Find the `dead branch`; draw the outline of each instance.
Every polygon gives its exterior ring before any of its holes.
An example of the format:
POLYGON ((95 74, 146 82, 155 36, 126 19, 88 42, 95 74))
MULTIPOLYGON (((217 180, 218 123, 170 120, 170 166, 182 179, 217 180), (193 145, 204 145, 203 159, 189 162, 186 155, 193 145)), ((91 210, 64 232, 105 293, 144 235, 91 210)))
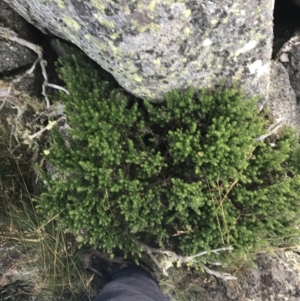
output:
MULTIPOLYGON (((237 278, 227 273, 221 273, 210 269, 205 265, 201 263, 195 261, 196 258, 212 253, 218 254, 220 251, 224 251, 233 250, 232 246, 216 249, 217 250, 206 251, 190 256, 185 257, 177 254, 171 251, 158 249, 150 247, 138 241, 135 242, 141 247, 150 257, 156 265, 162 272, 165 276, 169 276, 167 270, 175 263, 190 263, 199 265, 209 274, 213 275, 226 281, 229 280, 234 280, 237 278), (161 263, 153 254, 163 254, 166 258, 161 263)), ((218 262, 217 265, 221 265, 218 262)))
POLYGON ((154 255, 151 253, 153 253, 153 249, 147 246, 142 244, 142 247, 144 250, 149 256, 160 270, 164 275, 167 275, 167 270, 163 267, 161 265, 154 255))
POLYGON ((282 127, 283 123, 283 119, 279 119, 278 121, 270 125, 268 129, 267 128, 268 133, 255 138, 253 138, 257 141, 263 141, 270 136, 276 133, 279 129, 280 128, 282 127))
POLYGON ((43 59, 43 54, 42 49, 41 47, 23 39, 18 37, 18 35, 13 31, 5 27, 0 27, 0 37, 1 37, 7 40, 17 43, 30 49, 35 52, 38 56, 37 60, 34 63, 31 68, 24 73, 24 74, 17 78, 11 83, 14 83, 19 82, 23 78, 28 75, 32 73, 35 69, 37 64, 39 63, 41 68, 44 81, 42 85, 42 95, 44 96, 46 103, 46 105, 47 111, 50 107, 50 102, 46 93, 46 87, 52 87, 52 88, 61 90, 68 94, 70 93, 64 88, 54 84, 49 83, 48 81, 48 77, 46 69, 46 64, 44 60, 43 59))
POLYGON ((1 235, 0 238, 10 240, 14 240, 22 242, 40 242, 44 239, 33 239, 21 238, 10 236, 5 236, 1 235))
POLYGON ((238 279, 236 277, 231 275, 227 273, 221 273, 214 270, 209 269, 208 267, 203 264, 201 264, 204 269, 206 272, 206 273, 216 276, 218 278, 222 279, 226 281, 230 280, 234 280, 238 279))
POLYGON ((47 126, 42 129, 39 131, 32 135, 28 135, 27 138, 31 141, 39 136, 44 132, 48 130, 50 130, 58 123, 62 120, 67 119, 65 118, 67 117, 63 116, 58 119, 54 121, 50 121, 47 126))

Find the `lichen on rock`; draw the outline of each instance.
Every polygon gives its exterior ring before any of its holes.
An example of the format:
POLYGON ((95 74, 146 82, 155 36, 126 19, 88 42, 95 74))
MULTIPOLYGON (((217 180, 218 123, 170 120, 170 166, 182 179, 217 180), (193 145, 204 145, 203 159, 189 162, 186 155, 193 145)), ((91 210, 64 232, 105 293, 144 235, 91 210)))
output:
POLYGON ((266 98, 269 82, 269 66, 271 54, 273 0, 237 1, 226 0, 222 1, 168 0, 134 0, 130 2, 123 0, 118 1, 104 0, 83 1, 75 0, 55 0, 49 1, 27 0, 5 0, 12 7, 32 23, 36 23, 58 36, 70 41, 80 47, 88 55, 114 76, 121 86, 136 96, 155 101, 160 101, 165 93, 173 89, 184 89, 191 85, 198 87, 212 87, 225 78, 229 84, 239 81, 245 93, 249 96, 260 94, 266 98))

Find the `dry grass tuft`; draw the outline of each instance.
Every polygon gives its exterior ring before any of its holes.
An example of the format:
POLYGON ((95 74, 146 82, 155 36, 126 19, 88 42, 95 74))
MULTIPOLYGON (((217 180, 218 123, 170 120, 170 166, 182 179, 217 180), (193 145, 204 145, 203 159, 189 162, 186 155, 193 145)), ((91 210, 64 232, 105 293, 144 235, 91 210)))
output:
POLYGON ((55 297, 58 300, 80 300, 91 300, 96 293, 93 275, 87 274, 81 264, 81 256, 84 251, 79 249, 78 244, 72 234, 67 233, 57 226, 54 217, 45 222, 36 212, 32 201, 34 188, 32 183, 31 156, 24 147, 20 146, 9 133, 8 128, 0 120, 0 259, 3 264, 0 269, 0 300, 29 300, 29 298, 36 297, 40 300, 49 300, 55 297))

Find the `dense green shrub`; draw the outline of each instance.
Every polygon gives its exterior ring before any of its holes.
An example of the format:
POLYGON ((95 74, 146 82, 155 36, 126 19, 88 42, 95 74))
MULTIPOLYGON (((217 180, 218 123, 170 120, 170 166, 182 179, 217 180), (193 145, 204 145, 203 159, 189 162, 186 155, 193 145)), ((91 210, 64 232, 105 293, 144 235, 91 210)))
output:
POLYGON ((286 127, 278 139, 273 138, 276 146, 253 139, 263 134, 268 122, 256 109, 256 100, 245 100, 245 96, 235 87, 228 89, 219 88, 214 91, 201 91, 197 96, 191 88, 184 93, 174 91, 166 95, 164 105, 153 105, 146 101, 134 101, 119 93, 112 82, 106 80, 104 74, 96 71, 90 63, 74 58, 66 61, 60 69, 60 74, 72 95, 60 94, 60 100, 65 102, 71 137, 67 143, 57 133, 53 133, 49 159, 59 170, 61 180, 54 180, 48 175, 45 179, 48 189, 39 200, 38 209, 47 217, 59 213, 59 220, 64 226, 78 232, 85 228, 84 242, 109 250, 115 247, 137 254, 141 251, 134 241, 140 240, 159 244, 185 254, 192 254, 205 249, 212 249, 231 244, 238 250, 244 250, 268 242, 277 244, 285 241, 295 233, 295 223, 299 215, 299 198, 300 176, 296 158, 299 154, 298 135, 286 127))

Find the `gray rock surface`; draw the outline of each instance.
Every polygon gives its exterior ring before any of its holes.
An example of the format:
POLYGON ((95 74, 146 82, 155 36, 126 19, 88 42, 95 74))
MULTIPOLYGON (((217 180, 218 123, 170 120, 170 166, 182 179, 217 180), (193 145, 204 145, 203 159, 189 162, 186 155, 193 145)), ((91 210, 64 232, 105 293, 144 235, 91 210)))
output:
POLYGON ((300 301, 300 256, 297 252, 289 251, 285 252, 281 251, 271 255, 266 253, 258 254, 256 262, 258 268, 245 270, 237 275, 239 280, 235 281, 218 281, 215 279, 210 281, 206 288, 208 295, 205 301, 300 301))
POLYGON ((288 72, 281 63, 276 61, 272 61, 271 66, 270 82, 269 95, 267 106, 269 108, 276 120, 282 120, 283 123, 296 127, 300 127, 300 113, 299 108, 297 104, 296 95, 291 85, 288 72))
POLYGON ((0 245, 0 289, 7 285, 12 284, 18 281, 22 281, 26 282, 35 277, 36 277, 36 268, 28 268, 28 266, 25 267, 22 263, 23 259, 20 250, 20 246, 17 247, 8 245, 0 245))
POLYGON ((5 71, 10 71, 27 65, 34 62, 34 56, 29 50, 22 46, 18 45, 14 44, 16 43, 1 40, 0 43, 0 73, 4 72, 5 71))
MULTIPOLYGON (((0 39, 0 73, 16 69, 32 63, 36 60, 36 55, 30 50, 25 47, 12 42, 0 39)), ((2 1, 0 1, 0 26, 6 27, 18 33, 21 37, 25 39, 29 39, 32 34, 32 29, 30 25, 12 9, 8 5, 2 1)))
POLYGON ((300 67, 300 34, 298 31, 289 41, 285 43, 278 53, 276 58, 286 69, 289 75, 291 85, 295 92, 297 101, 299 104, 300 100, 300 71, 299 73, 300 67))
POLYGON ((269 85, 269 75, 272 41, 273 0, 224 0, 220 1, 172 0, 122 0, 118 1, 104 0, 85 1, 73 0, 3 0, 30 22, 48 30, 52 33, 77 45, 90 57, 111 73, 123 87, 134 95, 152 100, 160 100, 164 93, 176 88, 183 89, 191 85, 198 87, 212 87, 225 77, 229 84, 233 81, 239 81, 248 96, 260 94, 266 98, 269 85))

